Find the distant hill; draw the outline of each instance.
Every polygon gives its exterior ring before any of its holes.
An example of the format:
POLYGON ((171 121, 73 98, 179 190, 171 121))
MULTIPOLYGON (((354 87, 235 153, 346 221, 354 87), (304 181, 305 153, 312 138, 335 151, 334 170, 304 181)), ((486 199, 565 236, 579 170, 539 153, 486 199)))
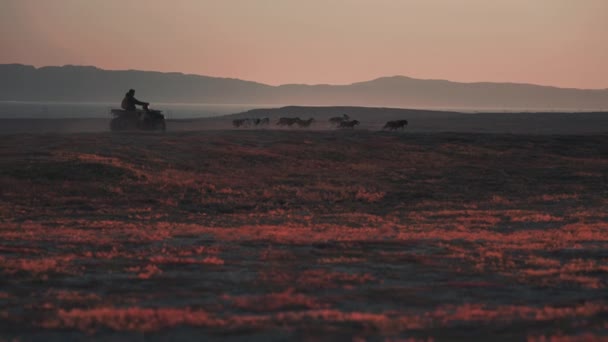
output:
POLYGON ((261 96, 265 98, 272 87, 257 83, 233 79, 208 77, 204 76, 129 70, 125 71, 102 70, 95 67, 73 66, 35 68, 30 65, 0 65, 0 100, 47 101, 113 101, 119 103, 128 89, 133 88, 137 90, 136 96, 151 102, 214 103, 255 103, 261 96))
POLYGON ((374 80, 346 85, 290 85, 272 86, 243 80, 195 75, 130 70, 118 71, 103 70, 95 67, 81 66, 46 67, 39 68, 17 64, 0 64, 0 100, 31 101, 110 101, 119 102, 124 93, 130 88, 135 88, 140 98, 153 102, 167 102, 233 104, 260 104, 277 105, 282 104, 330 106, 338 105, 390 107, 428 107, 443 108, 550 109, 595 110, 608 108, 608 89, 597 90, 570 89, 524 84, 502 83, 460 83, 441 80, 423 80, 400 76, 378 78, 374 80))
POLYGON ((444 111, 391 108, 335 106, 326 107, 320 106, 289 106, 280 108, 254 109, 240 113, 218 117, 206 118, 198 121, 207 123, 198 125, 194 122, 187 123, 190 130, 195 128, 204 129, 210 127, 233 128, 230 120, 240 118, 271 118, 270 126, 255 127, 265 129, 276 128, 277 119, 281 117, 299 117, 303 119, 314 118, 315 122, 309 129, 336 129, 328 123, 328 118, 345 114, 361 122, 357 130, 381 130, 387 121, 405 119, 409 122, 406 132, 457 132, 482 133, 537 134, 562 134, 566 135, 607 133, 608 123, 608 112, 586 112, 582 113, 552 112, 520 112, 502 113, 491 115, 482 112, 474 114, 444 111))
POLYGON ((388 120, 428 118, 429 119, 442 119, 462 117, 468 115, 460 113, 444 111, 421 110, 394 108, 357 107, 347 106, 316 107, 294 106, 286 106, 288 107, 261 109, 255 109, 240 113, 225 116, 222 118, 260 118, 267 117, 273 120, 283 117, 298 117, 305 119, 312 117, 318 120, 325 121, 331 117, 347 114, 353 119, 357 119, 361 121, 383 122, 388 120))

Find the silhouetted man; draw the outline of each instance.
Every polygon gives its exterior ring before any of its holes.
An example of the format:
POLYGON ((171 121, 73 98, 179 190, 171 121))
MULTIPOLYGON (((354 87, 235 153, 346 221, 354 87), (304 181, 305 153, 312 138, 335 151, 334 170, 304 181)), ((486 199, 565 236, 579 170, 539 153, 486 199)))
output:
POLYGON ((135 91, 134 89, 130 89, 125 95, 125 96, 122 101, 121 107, 125 110, 130 111, 135 111, 136 109, 136 105, 138 105, 142 106, 144 110, 147 110, 148 108, 149 103, 140 101, 138 100, 134 97, 135 91))

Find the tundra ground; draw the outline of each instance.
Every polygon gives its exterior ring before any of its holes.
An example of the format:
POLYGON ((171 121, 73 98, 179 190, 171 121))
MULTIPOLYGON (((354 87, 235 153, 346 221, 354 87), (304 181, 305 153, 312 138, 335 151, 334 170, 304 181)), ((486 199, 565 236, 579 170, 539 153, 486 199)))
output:
POLYGON ((319 339, 456 339, 489 338, 541 340, 546 337, 585 339, 608 337, 608 135, 556 136, 447 133, 398 133, 355 131, 309 131, 218 130, 159 134, 44 134, 0 135, 0 340, 133 339, 319 339))

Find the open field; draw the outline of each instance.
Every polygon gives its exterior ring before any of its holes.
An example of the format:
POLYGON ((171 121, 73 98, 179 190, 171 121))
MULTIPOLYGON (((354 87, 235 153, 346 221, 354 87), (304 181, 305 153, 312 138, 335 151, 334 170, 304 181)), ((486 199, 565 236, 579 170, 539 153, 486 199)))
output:
MULTIPOLYGON (((334 126, 330 125, 328 121, 330 117, 346 114, 362 123, 356 130, 380 131, 387 121, 405 119, 409 121, 407 132, 428 133, 449 132, 472 133, 539 134, 558 134, 567 135, 608 133, 608 112, 594 112, 496 113, 461 113, 457 112, 391 108, 349 107, 312 107, 290 106, 289 107, 256 109, 236 114, 206 118, 176 119, 167 113, 167 126, 169 131, 176 132, 208 130, 224 130, 233 129, 232 120, 242 118, 260 118, 269 117, 270 125, 261 127, 268 130, 282 129, 276 123, 280 117, 299 117, 303 119, 313 118, 315 120, 307 130, 335 130, 334 126)), ((35 133, 75 133, 108 132, 111 116, 106 118, 68 118, 64 119, 22 118, 0 119, 0 134, 35 133)), ((285 129, 298 130, 294 127, 285 129)))
POLYGON ((479 339, 608 338, 608 135, 523 135, 455 133, 393 133, 366 131, 246 130, 209 130, 192 132, 113 134, 109 133, 0 135, 0 340, 59 340, 76 339, 169 340, 232 339, 236 340, 319 339, 479 339))

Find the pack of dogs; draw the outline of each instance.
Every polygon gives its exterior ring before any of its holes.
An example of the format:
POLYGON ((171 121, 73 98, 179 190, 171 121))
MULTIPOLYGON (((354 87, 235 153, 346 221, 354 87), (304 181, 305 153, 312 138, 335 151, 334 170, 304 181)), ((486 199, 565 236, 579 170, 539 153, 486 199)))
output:
MULTIPOLYGON (((266 117, 264 118, 247 118, 235 119, 231 122, 235 128, 245 128, 266 126, 270 125, 270 119, 266 117)), ((292 127, 309 128, 315 121, 314 117, 306 120, 297 117, 293 118, 289 117, 281 117, 276 123, 277 126, 286 127, 292 127)), ((345 114, 341 116, 331 117, 328 121, 331 126, 335 128, 348 129, 353 129, 360 124, 360 121, 351 119, 348 115, 345 114)), ((382 130, 388 130, 392 131, 399 130, 404 130, 408 124, 408 120, 387 121, 382 130)))

